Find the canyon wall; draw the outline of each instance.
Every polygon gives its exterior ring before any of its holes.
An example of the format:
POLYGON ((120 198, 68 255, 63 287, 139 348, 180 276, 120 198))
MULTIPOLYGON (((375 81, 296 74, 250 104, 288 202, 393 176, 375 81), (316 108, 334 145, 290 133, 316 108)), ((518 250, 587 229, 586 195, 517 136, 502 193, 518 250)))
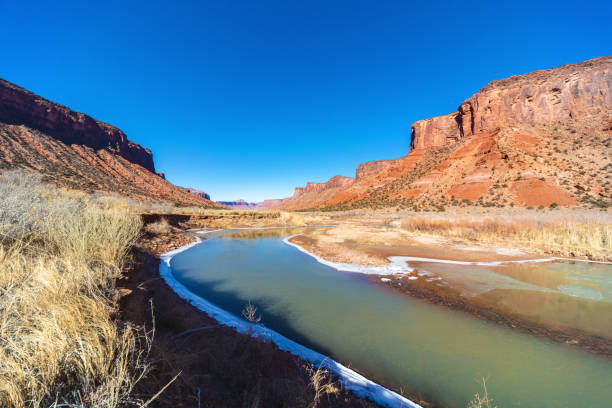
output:
POLYGON ((610 178, 612 148, 612 57, 600 57, 587 61, 493 81, 459 105, 456 112, 415 122, 412 126, 410 153, 399 159, 372 161, 358 165, 355 179, 344 178, 341 183, 309 183, 304 187, 295 188, 295 195, 278 204, 279 209, 323 209, 379 208, 393 206, 412 206, 431 209, 443 204, 494 206, 518 205, 523 206, 576 205, 602 205, 612 199, 612 185, 606 180, 610 178))
POLYGON ((323 183, 307 182, 306 187, 296 187, 294 191, 294 199, 304 194, 311 193, 319 193, 326 190, 337 188, 341 188, 346 187, 351 184, 354 180, 353 178, 340 175, 336 175, 328 180, 327 182, 323 183))
POLYGON ((96 120, 84 114, 73 111, 66 107, 47 100, 7 81, 0 80, 0 169, 25 169, 40 174, 44 182, 90 193, 99 192, 117 194, 140 201, 169 203, 175 205, 190 205, 206 207, 222 207, 207 199, 206 193, 178 187, 166 180, 164 174, 155 172, 151 151, 127 139, 126 135, 118 128, 96 120))
POLYGON ((580 63, 564 65, 553 69, 542 70, 491 82, 470 98, 461 104, 456 112, 446 115, 418 121, 412 125, 411 151, 417 149, 440 148, 474 134, 524 124, 531 125, 569 120, 602 113, 612 109, 612 57, 601 57, 580 63))
POLYGON ((210 195, 207 193, 201 190, 194 189, 190 187, 184 187, 184 190, 187 192, 208 200, 210 200, 210 195))
POLYGON ((73 111, 62 105, 49 101, 10 82, 0 79, 0 122, 13 125, 26 125, 43 133, 51 136, 68 145, 75 144, 87 146, 95 150, 106 149, 120 156, 133 163, 137 164, 154 173, 155 169, 151 151, 127 139, 126 135, 116 127, 96 120, 85 114, 73 111))

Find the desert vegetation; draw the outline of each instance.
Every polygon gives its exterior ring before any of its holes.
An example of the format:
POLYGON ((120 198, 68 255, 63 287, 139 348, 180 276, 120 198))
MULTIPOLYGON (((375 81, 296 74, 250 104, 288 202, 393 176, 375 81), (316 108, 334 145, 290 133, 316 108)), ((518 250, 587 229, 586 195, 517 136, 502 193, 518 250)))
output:
POLYGON ((115 318, 117 294, 115 280, 125 261, 129 248, 138 236, 141 226, 140 218, 131 213, 125 203, 117 199, 92 198, 86 195, 43 186, 38 178, 22 171, 10 171, 0 176, 0 346, 0 407, 61 407, 84 406, 113 407, 147 403, 131 394, 134 386, 148 370, 147 350, 151 340, 150 333, 119 323, 115 318))
POLYGON ((541 211, 535 212, 517 212, 501 214, 459 215, 422 215, 412 214, 404 217, 401 221, 401 228, 408 232, 433 235, 468 241, 523 247, 564 256, 585 256, 590 258, 607 259, 612 252, 612 217, 606 212, 581 210, 567 211, 541 211))

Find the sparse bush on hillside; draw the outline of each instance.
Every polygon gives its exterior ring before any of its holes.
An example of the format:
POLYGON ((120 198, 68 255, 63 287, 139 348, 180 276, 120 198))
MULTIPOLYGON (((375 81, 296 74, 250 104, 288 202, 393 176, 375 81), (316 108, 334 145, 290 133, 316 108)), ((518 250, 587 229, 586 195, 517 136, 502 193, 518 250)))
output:
POLYGON ((0 407, 115 407, 140 404, 131 394, 133 386, 147 370, 146 351, 150 340, 147 334, 117 323, 112 316, 117 305, 114 284, 128 250, 139 234, 141 223, 139 217, 128 212, 126 204, 116 200, 93 199, 81 193, 73 193, 42 185, 37 177, 19 171, 4 173, 0 178, 0 226, 3 236, 0 248, 0 407))

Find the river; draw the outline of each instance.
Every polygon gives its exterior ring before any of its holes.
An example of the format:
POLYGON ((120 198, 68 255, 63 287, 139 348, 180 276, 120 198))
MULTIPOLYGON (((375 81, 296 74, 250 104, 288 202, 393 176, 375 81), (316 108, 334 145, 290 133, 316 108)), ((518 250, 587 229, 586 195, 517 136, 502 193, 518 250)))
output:
POLYGON ((524 407, 609 407, 612 400, 612 362, 604 358, 489 323, 458 312, 417 300, 372 283, 359 274, 341 272, 320 263, 308 255, 284 243, 281 239, 297 231, 288 229, 251 232, 229 231, 209 234, 206 241, 172 258, 171 265, 173 276, 192 292, 237 316, 249 301, 258 308, 264 325, 293 340, 354 368, 369 378, 395 390, 404 389, 447 407, 465 407, 474 394, 481 391, 482 378, 486 378, 489 393, 499 408, 524 407))

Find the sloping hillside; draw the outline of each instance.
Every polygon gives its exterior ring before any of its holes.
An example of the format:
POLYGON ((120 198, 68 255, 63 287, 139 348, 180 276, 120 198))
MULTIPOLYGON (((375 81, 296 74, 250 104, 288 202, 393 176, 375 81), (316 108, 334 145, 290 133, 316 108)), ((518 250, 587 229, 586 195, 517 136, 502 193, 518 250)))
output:
POLYGON ((13 84, 0 79, 0 168, 27 168, 40 173, 45 181, 69 188, 93 192, 117 193, 137 200, 166 202, 175 204, 214 207, 219 206, 200 196, 191 193, 165 180, 162 175, 156 174, 151 151, 129 140, 123 132, 115 127, 96 120, 88 116, 47 100, 13 84))
POLYGON ((457 111, 447 115, 415 122, 412 126, 411 152, 403 158, 365 163, 358 167, 354 181, 340 187, 324 188, 306 197, 298 188, 292 198, 286 200, 279 206, 286 209, 330 209, 373 208, 395 206, 423 209, 440 209, 447 205, 514 206, 537 206, 574 205, 607 207, 612 201, 612 56, 595 59, 491 82, 480 91, 460 105, 457 111))

